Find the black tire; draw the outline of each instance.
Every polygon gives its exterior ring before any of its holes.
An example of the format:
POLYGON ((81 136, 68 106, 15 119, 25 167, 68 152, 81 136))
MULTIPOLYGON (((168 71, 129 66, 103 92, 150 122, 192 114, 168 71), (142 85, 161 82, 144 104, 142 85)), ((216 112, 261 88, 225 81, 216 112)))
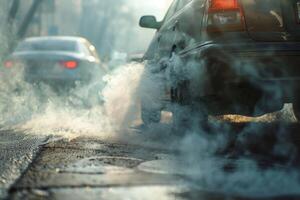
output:
POLYGON ((208 121, 208 116, 207 112, 203 109, 199 108, 199 106, 189 105, 175 105, 173 109, 173 128, 178 131, 179 130, 183 130, 181 131, 187 130, 191 130, 189 129, 195 130, 204 128, 207 125, 208 121))
POLYGON ((173 102, 175 102, 174 106, 173 107, 173 127, 176 131, 177 130, 196 129, 205 126, 208 122, 208 113, 205 107, 205 104, 201 102, 193 102, 192 98, 189 92, 188 81, 180 83, 177 88, 172 90, 176 92, 176 94, 173 94, 173 102))
POLYGON ((174 105, 172 112, 173 128, 177 131, 189 128, 190 127, 192 123, 191 122, 191 117, 190 113, 191 111, 189 107, 188 106, 184 106, 177 104, 178 105, 174 105))
POLYGON ((160 123, 161 119, 161 110, 156 108, 150 108, 146 106, 143 106, 142 104, 141 113, 141 117, 144 124, 147 125, 160 123))

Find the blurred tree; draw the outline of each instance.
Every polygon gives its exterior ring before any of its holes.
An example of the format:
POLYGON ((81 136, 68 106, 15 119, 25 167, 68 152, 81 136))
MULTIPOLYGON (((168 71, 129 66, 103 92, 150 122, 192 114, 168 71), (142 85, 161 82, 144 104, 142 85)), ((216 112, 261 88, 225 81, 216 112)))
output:
POLYGON ((34 0, 24 19, 21 24, 18 30, 17 36, 20 38, 23 38, 25 35, 29 27, 29 26, 33 19, 37 11, 43 0, 34 0))
POLYGON ((12 3, 11 7, 8 14, 7 21, 8 24, 12 24, 16 18, 20 5, 20 0, 13 0, 12 3))
POLYGON ((19 0, 12 0, 14 1, 8 0, 3 0, 1 1, 0 2, 0 46, 0 62, 4 55, 5 56, 8 51, 11 42, 10 37, 14 35, 13 27, 12 23, 16 17, 16 14, 19 8, 19 0))
POLYGON ((54 24, 57 28, 57 33, 60 35, 80 35, 79 31, 79 27, 81 16, 81 10, 82 12, 81 6, 81 2, 90 1, 92 0, 56 0, 55 7, 54 24))
POLYGON ((14 46, 17 44, 18 40, 22 39, 26 34, 29 28, 40 5, 44 0, 40 0, 22 1, 18 0, 6 1, 1 0, 1 8, 5 8, 9 11, 4 14, 6 19, 4 24, 3 21, 0 25, 1 35, 1 55, 4 56, 13 50, 14 46), (29 9, 23 9, 27 7, 29 9))
POLYGON ((126 35, 129 35, 131 30, 131 26, 133 23, 134 18, 130 8, 130 4, 127 4, 125 0, 92 0, 88 1, 82 1, 82 14, 80 26, 80 31, 81 35, 90 39, 96 46, 98 50, 102 56, 107 57, 111 55, 111 53, 117 49, 119 51, 126 51, 125 47, 128 41, 126 39, 126 35))

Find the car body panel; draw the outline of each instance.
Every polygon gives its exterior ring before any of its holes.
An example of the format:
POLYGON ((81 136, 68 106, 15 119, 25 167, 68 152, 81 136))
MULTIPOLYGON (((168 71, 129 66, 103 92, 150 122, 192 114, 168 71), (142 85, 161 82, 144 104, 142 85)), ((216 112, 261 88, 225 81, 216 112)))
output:
MULTIPOLYGON (((162 26, 158 31, 155 37, 169 37, 169 41, 165 41, 157 46, 157 41, 152 41, 146 55, 157 55, 152 57, 145 56, 149 66, 153 65, 166 65, 157 68, 162 70, 156 73, 168 74, 174 68, 179 68, 172 62, 174 56, 181 63, 180 70, 188 70, 190 75, 187 79, 191 96, 194 102, 206 102, 212 114, 231 114, 260 115, 280 109, 285 102, 293 102, 295 95, 300 89, 300 65, 300 24, 298 19, 299 15, 296 10, 299 0, 284 1, 280 0, 262 2, 250 0, 239 0, 245 16, 245 26, 244 30, 220 31, 208 31, 208 0, 187 0, 183 7, 177 10, 170 19, 162 22, 162 26), (266 99, 272 99, 276 102, 271 107, 266 99), (165 29, 169 31, 168 27, 174 27, 171 35, 165 29), (196 68, 194 72, 186 67, 196 68), (251 3, 252 8, 248 9, 251 3), (165 64, 166 59, 169 65, 165 64), (257 106, 261 108, 255 110, 257 106)), ((177 90, 175 86, 166 81, 165 86, 162 90, 166 90, 165 95, 159 98, 164 106, 168 102, 173 103, 172 91, 177 90)), ((179 77, 183 78, 184 74, 178 74, 179 77)), ((175 0, 179 4, 181 0, 175 0)))
POLYGON ((258 41, 300 41, 300 35, 299 31, 300 29, 300 25, 296 17, 297 13, 295 7, 298 1, 296 0, 282 1, 284 0, 271 0, 259 1, 245 0, 241 0, 245 16, 245 20, 248 32, 251 38, 258 41))
MULTIPOLYGON (((77 37, 37 37, 33 38, 29 38, 20 43, 15 52, 10 55, 7 59, 16 64, 15 68, 17 67, 24 68, 24 77, 27 82, 45 82, 49 84, 58 85, 62 83, 67 83, 72 86, 76 82, 88 83, 92 80, 93 76, 97 76, 99 78, 105 74, 105 70, 102 66, 99 58, 92 46, 86 39, 77 37), (76 62, 77 66, 71 69, 64 67, 62 63, 69 61, 76 62), (64 43, 69 44, 64 47, 64 43)), ((5 71, 11 70, 9 69, 5 71)))

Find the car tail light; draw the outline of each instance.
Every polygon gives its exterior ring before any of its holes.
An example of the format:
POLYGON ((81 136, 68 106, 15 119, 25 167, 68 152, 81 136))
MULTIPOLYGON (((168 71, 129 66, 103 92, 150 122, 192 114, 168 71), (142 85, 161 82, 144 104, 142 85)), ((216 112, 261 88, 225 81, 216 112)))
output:
POLYGON ((232 9, 239 9, 238 3, 237 0, 211 0, 210 5, 210 10, 213 11, 213 10, 216 11, 232 9))
POLYGON ((238 0, 210 0, 209 4, 208 15, 208 27, 209 31, 234 31, 243 30, 245 29, 244 24, 244 18, 242 10, 238 0))
POLYGON ((8 60, 4 62, 4 66, 7 68, 12 68, 14 66, 14 62, 10 60, 8 60))
POLYGON ((76 61, 62 61, 61 64, 62 66, 68 69, 74 69, 78 67, 78 62, 76 61))

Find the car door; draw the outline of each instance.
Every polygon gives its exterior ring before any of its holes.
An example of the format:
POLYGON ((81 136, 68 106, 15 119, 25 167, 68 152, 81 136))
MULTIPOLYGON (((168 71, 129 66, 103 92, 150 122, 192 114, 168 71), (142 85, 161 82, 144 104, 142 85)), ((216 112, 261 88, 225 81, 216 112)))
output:
POLYGON ((176 11, 178 0, 174 0, 170 6, 162 22, 161 26, 156 33, 149 46, 145 54, 143 59, 149 61, 156 63, 160 61, 163 57, 168 56, 169 49, 167 47, 171 46, 169 41, 168 43, 168 28, 167 28, 170 23, 170 20, 176 11))
POLYGON ((181 1, 178 6, 177 17, 177 21, 175 41, 176 51, 175 53, 179 53, 181 52, 189 49, 198 44, 201 39, 202 26, 205 7, 205 0, 179 0, 181 1))
POLYGON ((196 46, 200 39, 202 31, 202 25, 205 7, 206 0, 179 0, 177 10, 174 19, 176 19, 175 33, 173 46, 174 46, 172 54, 174 56, 171 60, 175 61, 173 66, 169 66, 173 69, 170 69, 170 81, 169 85, 170 95, 171 101, 178 99, 180 95, 178 92, 180 88, 186 88, 188 83, 189 75, 191 73, 186 73, 188 69, 184 66, 188 66, 188 62, 193 61, 197 61, 194 54, 189 55, 191 51, 188 50, 196 46), (185 51, 185 57, 181 55, 185 51), (178 63, 178 57, 180 60, 178 63), (179 62, 179 66, 177 66, 179 62))
POLYGON ((159 54, 159 59, 165 58, 169 58, 171 55, 172 50, 172 46, 173 46, 176 34, 177 19, 175 16, 177 9, 179 0, 174 0, 163 21, 162 27, 160 28, 159 33, 157 38, 158 42, 158 49, 157 53, 159 54))
POLYGON ((175 36, 174 34, 173 45, 173 54, 174 52, 176 53, 184 49, 185 49, 188 44, 189 39, 190 39, 187 34, 187 30, 189 25, 190 25, 190 21, 194 18, 191 16, 186 16, 192 14, 190 13, 192 9, 190 6, 186 6, 193 1, 191 0, 179 0, 177 7, 176 13, 174 17, 175 21, 174 27, 173 29, 175 36))

